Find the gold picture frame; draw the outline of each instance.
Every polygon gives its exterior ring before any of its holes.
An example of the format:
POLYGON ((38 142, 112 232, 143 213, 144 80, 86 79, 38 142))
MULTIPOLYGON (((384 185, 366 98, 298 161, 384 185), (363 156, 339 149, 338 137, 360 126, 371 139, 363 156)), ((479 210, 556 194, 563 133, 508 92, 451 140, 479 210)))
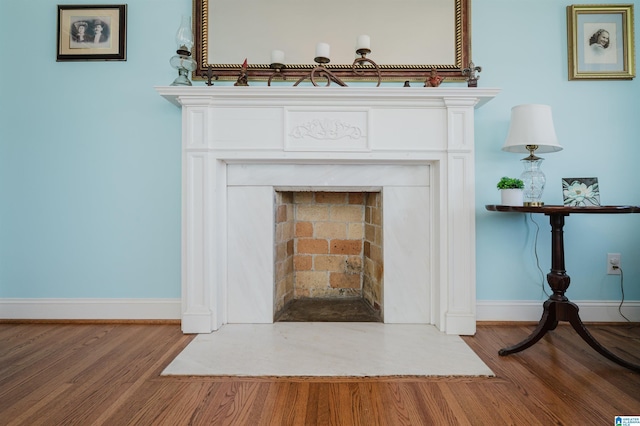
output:
POLYGON ((423 11, 405 10, 392 3, 377 2, 369 3, 356 0, 328 0, 321 4, 309 2, 242 0, 193 0, 195 41, 193 55, 198 67, 193 74, 193 79, 206 79, 209 72, 215 80, 237 80, 244 58, 248 60, 246 73, 249 80, 267 80, 274 72, 269 61, 271 49, 278 49, 286 53, 286 62, 281 75, 293 83, 296 79, 309 73, 315 67, 313 51, 317 41, 331 44, 331 62, 325 66, 336 76, 345 80, 375 80, 377 76, 375 67, 366 65, 359 68, 358 77, 353 74, 351 64, 355 57, 355 43, 357 35, 365 34, 371 37, 371 52, 367 57, 379 64, 382 81, 425 81, 433 68, 448 81, 465 80, 463 70, 471 64, 471 0, 416 0, 408 4, 420 4, 423 11), (431 57, 432 53, 441 51, 442 55, 431 57), (337 49, 344 49, 346 53, 340 56, 337 49), (382 12, 373 6, 386 8, 382 12), (401 16, 390 17, 391 12, 401 16), (380 25, 374 19, 383 21, 380 25))
POLYGON ((575 5, 567 6, 568 55, 568 73, 569 80, 613 80, 617 79, 628 80, 635 78, 634 15, 634 4, 610 4, 608 5, 575 5))
POLYGON ((58 5, 57 40, 57 61, 126 61, 126 20, 127 4, 119 5, 58 5))

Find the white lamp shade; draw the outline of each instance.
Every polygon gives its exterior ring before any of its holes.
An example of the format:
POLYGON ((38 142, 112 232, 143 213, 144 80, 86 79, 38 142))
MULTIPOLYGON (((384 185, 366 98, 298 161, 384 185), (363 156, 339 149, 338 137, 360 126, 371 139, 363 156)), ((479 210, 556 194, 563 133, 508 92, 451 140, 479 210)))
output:
POLYGON ((551 109, 549 105, 531 104, 525 104, 512 107, 509 132, 502 150, 504 151, 518 153, 529 153, 526 145, 538 145, 536 153, 543 153, 561 151, 563 148, 558 142, 554 127, 551 109))

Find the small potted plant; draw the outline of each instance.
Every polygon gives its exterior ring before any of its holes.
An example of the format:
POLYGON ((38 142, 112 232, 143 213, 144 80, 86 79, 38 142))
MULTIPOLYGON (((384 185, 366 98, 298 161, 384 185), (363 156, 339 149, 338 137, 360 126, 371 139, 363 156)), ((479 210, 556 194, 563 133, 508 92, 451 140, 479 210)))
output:
POLYGON ((501 204, 509 206, 523 206, 523 192, 524 184, 522 180, 517 178, 502 177, 497 186, 501 193, 501 204))

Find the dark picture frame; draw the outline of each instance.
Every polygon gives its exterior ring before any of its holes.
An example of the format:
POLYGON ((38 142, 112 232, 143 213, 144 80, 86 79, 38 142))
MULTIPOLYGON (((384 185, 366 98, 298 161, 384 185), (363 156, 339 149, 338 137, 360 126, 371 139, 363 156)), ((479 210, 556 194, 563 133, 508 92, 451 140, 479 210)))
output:
POLYGON ((446 81, 465 81, 463 70, 471 64, 471 0, 440 0, 426 4, 429 13, 393 10, 404 14, 402 19, 394 19, 367 6, 354 2, 359 9, 357 14, 347 13, 347 4, 340 0, 319 5, 312 2, 301 2, 299 8, 275 8, 268 2, 252 3, 248 0, 193 0, 194 14, 194 42, 193 57, 198 65, 193 74, 193 79, 205 79, 209 71, 216 80, 234 80, 238 78, 244 59, 248 59, 247 76, 249 80, 267 80, 274 72, 269 61, 270 49, 279 49, 287 53, 283 75, 292 82, 310 72, 315 66, 313 52, 317 42, 331 43, 331 62, 325 66, 336 76, 347 81, 376 81, 376 70, 370 66, 360 67, 358 76, 353 75, 351 63, 354 59, 356 34, 371 35, 371 52, 367 57, 379 64, 382 81, 425 81, 433 68, 446 81), (394 54, 402 51, 409 59, 403 62, 388 58, 380 47, 383 41, 394 54), (352 27, 354 33, 333 43, 330 37, 336 37, 337 30, 352 27), (349 61, 333 54, 338 48, 352 49, 349 61), (426 57, 437 50, 443 50, 444 61, 437 57, 430 63, 426 57), (327 26, 318 17, 319 11, 330 11, 327 26), (234 55, 215 55, 217 46, 232 51, 234 55), (380 26, 370 23, 373 14, 385 20, 380 26), (219 9, 227 5, 237 8, 237 13, 219 9), (415 25, 406 24, 409 18, 418 20, 422 23, 415 25), (445 3, 446 7, 439 9, 432 5, 445 3), (317 32, 310 28, 317 24, 321 27, 317 32), (300 61, 300 51, 305 52, 305 57, 300 61), (384 35, 375 35, 380 30, 384 35), (254 6, 242 7, 246 3, 254 6), (219 30, 223 26, 229 30, 219 30), (424 36, 418 30, 426 32, 424 36))
POLYGON ((127 4, 118 5, 58 5, 57 38, 57 61, 126 61, 126 44, 127 4))
POLYGON ((568 59, 568 68, 569 80, 578 80, 583 79, 592 80, 605 79, 609 80, 622 79, 629 80, 635 77, 634 14, 634 4, 616 4, 600 5, 575 5, 567 6, 568 59))
POLYGON ((597 177, 571 177, 569 178, 562 178, 563 202, 564 206, 600 206, 600 191, 597 177))

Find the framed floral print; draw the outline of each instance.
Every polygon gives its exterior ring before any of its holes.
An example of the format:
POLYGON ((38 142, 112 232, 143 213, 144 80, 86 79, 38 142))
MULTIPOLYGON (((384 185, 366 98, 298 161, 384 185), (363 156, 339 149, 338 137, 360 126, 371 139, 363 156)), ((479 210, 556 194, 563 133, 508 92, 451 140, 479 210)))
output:
POLYGON ((600 196, 598 183, 598 179, 593 177, 588 178, 562 178, 563 200, 565 206, 600 206, 600 196))
POLYGON ((127 5, 58 5, 57 46, 57 61, 102 61, 113 60, 126 61, 126 19, 127 5))
POLYGON ((575 5, 567 6, 568 52, 568 66, 569 80, 588 79, 633 79, 635 75, 635 61, 633 4, 610 4, 608 5, 575 5))

